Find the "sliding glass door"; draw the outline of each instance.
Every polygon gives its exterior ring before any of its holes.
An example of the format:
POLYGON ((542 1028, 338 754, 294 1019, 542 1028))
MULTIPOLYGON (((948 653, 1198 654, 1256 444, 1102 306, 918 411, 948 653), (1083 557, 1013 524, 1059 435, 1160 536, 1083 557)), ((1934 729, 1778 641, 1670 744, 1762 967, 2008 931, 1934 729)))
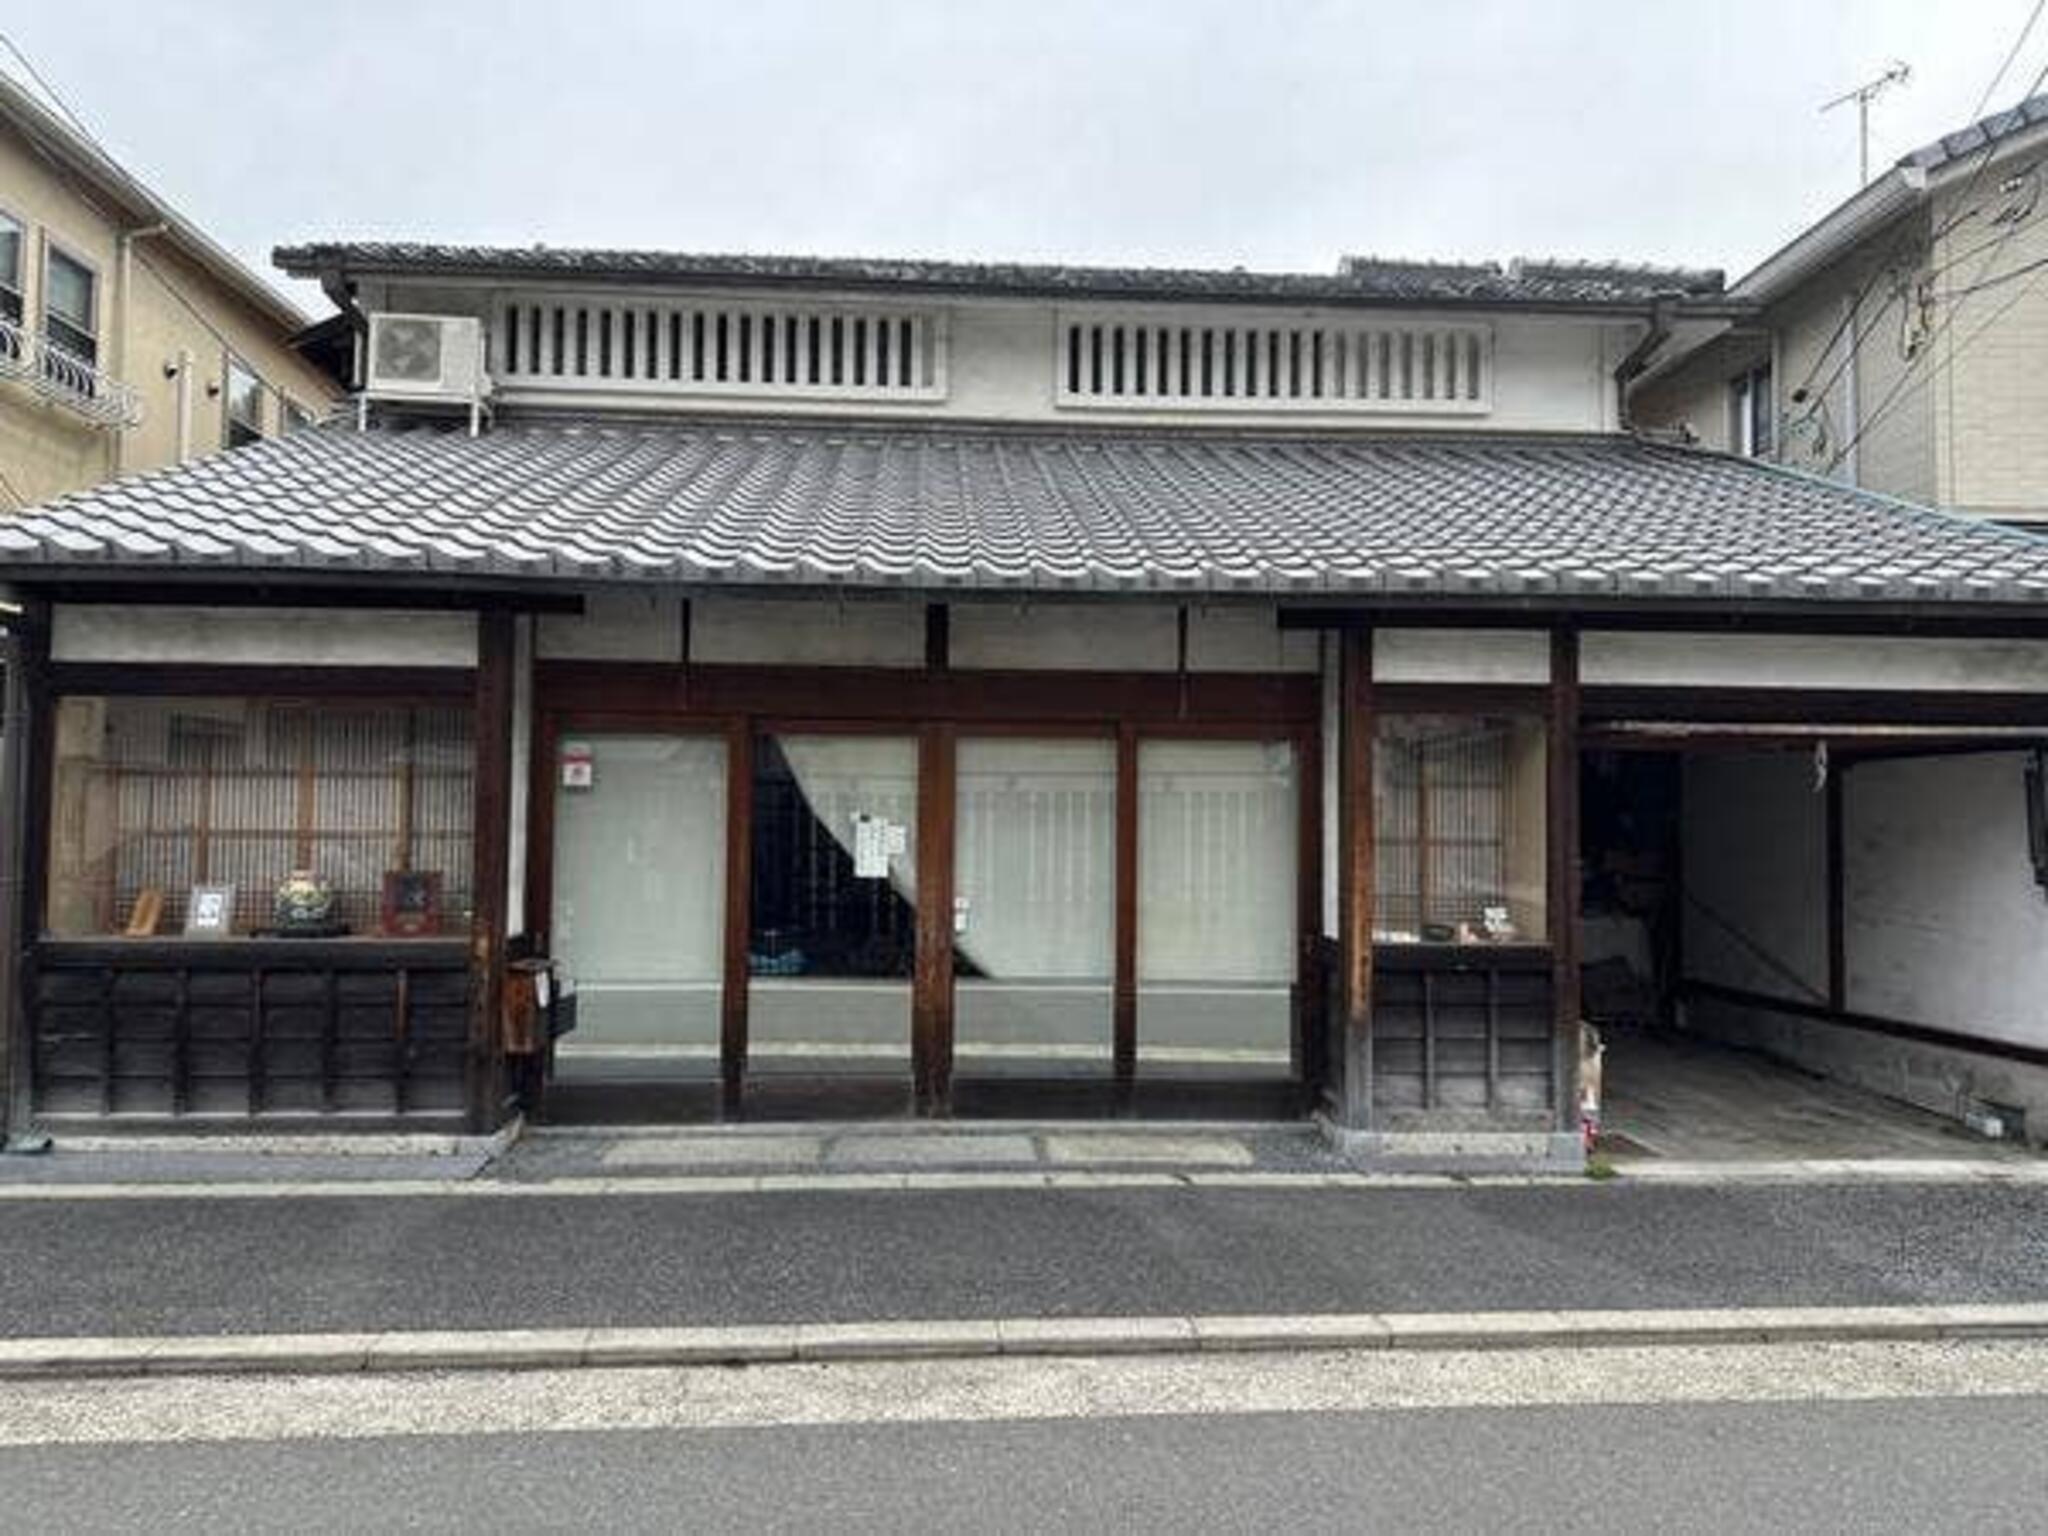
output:
POLYGON ((558 1070, 563 1076, 714 1077, 718 1073, 725 899, 727 788, 726 744, 722 736, 604 734, 564 742, 557 766, 551 953, 578 994, 578 1027, 558 1048, 558 1070))
POLYGON ((756 740, 752 795, 752 878, 748 954, 750 979, 748 1068, 751 1074, 908 1076, 911 1062, 910 1013, 916 942, 917 743, 909 736, 772 733, 756 740))
POLYGON ((958 742, 954 935, 956 1076, 1106 1076, 1111 1072, 1116 872, 1116 743, 1108 738, 1070 740, 991 737, 958 742))
POLYGON ((1287 1076, 1292 1070, 1293 986, 1297 968, 1299 820, 1295 750, 1289 742, 1153 739, 1140 742, 1138 763, 1137 1064, 1140 1076, 1212 1075, 1238 1077, 1287 1076))

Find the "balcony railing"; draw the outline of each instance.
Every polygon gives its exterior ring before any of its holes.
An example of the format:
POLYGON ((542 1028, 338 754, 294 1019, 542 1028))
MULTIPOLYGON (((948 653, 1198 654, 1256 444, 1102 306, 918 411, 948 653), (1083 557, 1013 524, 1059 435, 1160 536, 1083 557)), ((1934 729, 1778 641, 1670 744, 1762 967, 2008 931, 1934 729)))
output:
POLYGON ((143 416, 138 391, 43 336, 5 318, 0 318, 0 378, 20 382, 51 403, 69 410, 98 427, 117 430, 139 424, 143 416))

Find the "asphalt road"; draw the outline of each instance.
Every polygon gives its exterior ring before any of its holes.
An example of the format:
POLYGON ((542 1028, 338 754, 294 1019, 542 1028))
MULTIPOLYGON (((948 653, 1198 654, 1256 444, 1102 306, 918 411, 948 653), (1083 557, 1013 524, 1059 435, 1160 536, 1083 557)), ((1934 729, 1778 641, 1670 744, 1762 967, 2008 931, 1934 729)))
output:
POLYGON ((57 1446, 0 1451, 10 1526, 22 1530, 169 1530, 810 1531, 1360 1531, 2036 1531, 2048 1506, 2048 1397, 1917 1401, 1594 1406, 775 1428, 707 1431, 455 1436, 183 1445, 57 1446))
POLYGON ((0 1202, 0 1334, 13 1336, 684 1324, 1048 1315, 1859 1304, 2048 1300, 2048 1188, 1983 1186, 1587 1186, 1393 1190, 1139 1189, 669 1195, 359 1197, 0 1202))

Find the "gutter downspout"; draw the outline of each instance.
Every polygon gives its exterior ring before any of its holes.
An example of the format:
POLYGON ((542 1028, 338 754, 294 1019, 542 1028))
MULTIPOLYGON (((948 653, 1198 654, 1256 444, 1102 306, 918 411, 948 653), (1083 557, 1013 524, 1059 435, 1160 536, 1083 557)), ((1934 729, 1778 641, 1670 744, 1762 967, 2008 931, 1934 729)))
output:
POLYGON ((367 329, 367 318, 356 301, 354 285, 346 279, 341 268, 332 266, 322 271, 319 280, 323 293, 349 321, 355 339, 347 388, 351 391, 361 390, 363 381, 363 339, 367 329))
MULTIPOLYGON (((136 241, 163 235, 170 229, 165 221, 123 230, 117 237, 117 275, 118 307, 112 337, 114 347, 113 372, 116 379, 132 384, 129 366, 133 300, 133 248, 136 241)), ((116 478, 125 471, 128 425, 120 425, 113 433, 111 470, 116 478)))
POLYGON ((1634 430, 1629 415, 1628 386, 1642 374, 1673 333, 1672 318, 1676 300, 1671 296, 1661 295, 1652 299, 1649 317, 1649 327, 1645 334, 1613 370, 1616 393, 1616 418, 1618 430, 1628 434, 1634 430))

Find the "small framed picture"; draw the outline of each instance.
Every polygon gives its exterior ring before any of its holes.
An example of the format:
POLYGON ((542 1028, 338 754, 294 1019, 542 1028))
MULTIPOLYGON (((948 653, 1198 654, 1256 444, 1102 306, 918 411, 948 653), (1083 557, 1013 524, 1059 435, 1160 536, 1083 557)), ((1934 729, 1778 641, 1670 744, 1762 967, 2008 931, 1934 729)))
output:
POLYGON ((441 918, 442 878, 440 871, 386 871, 383 877, 381 916, 381 930, 386 936, 407 937, 431 936, 440 933, 441 918))
POLYGON ((225 937, 232 934, 236 888, 232 885, 199 885, 191 887, 183 932, 186 937, 225 937))

